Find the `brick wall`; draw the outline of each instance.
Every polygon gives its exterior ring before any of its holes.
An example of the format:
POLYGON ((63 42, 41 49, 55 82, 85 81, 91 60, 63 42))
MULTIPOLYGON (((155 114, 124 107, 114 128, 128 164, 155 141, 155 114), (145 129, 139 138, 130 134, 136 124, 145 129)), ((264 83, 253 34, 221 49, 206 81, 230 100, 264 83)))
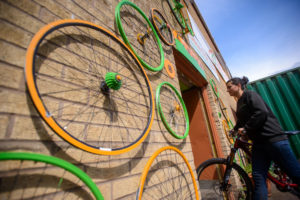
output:
MULTIPOLYGON (((189 137, 185 140, 176 140, 167 132, 155 110, 153 124, 150 133, 144 142, 136 148, 126 153, 114 156, 95 155, 76 148, 63 140, 49 128, 41 118, 34 107, 26 88, 24 77, 24 69, 26 58, 26 50, 31 40, 37 31, 47 24, 59 19, 82 19, 99 25, 120 36, 115 24, 115 8, 119 1, 115 0, 51 0, 47 1, 41 0, 2 0, 0 4, 0 21, 1 25, 0 34, 0 77, 0 147, 0 151, 22 151, 40 153, 58 157, 76 165, 88 174, 97 185, 106 199, 134 199, 141 174, 149 157, 160 147, 171 145, 178 147, 185 155, 192 165, 193 157, 189 137)), ((135 3, 148 15, 151 7, 155 7, 163 13, 170 22, 173 28, 180 30, 179 26, 170 11, 166 1, 142 1, 136 0, 135 3)), ((169 81, 179 90, 178 78, 170 79, 164 68, 161 72, 155 73, 147 71, 154 95, 157 85, 163 81, 169 81)), ((171 47, 163 45, 165 56, 175 65, 171 47)), ((5 165, 10 169, 19 165, 14 163, 5 165)), ((34 162, 31 168, 35 172, 38 167, 34 162)), ((69 181, 77 183, 77 179, 70 177, 69 181)), ((65 98, 74 98, 74 96, 69 96, 65 98)), ((129 120, 128 124, 135 124, 129 120)), ((47 172, 54 174, 47 168, 47 172)), ((79 127, 74 127, 75 130, 83 127, 79 127)), ((195 172, 195 166, 191 166, 195 172)))

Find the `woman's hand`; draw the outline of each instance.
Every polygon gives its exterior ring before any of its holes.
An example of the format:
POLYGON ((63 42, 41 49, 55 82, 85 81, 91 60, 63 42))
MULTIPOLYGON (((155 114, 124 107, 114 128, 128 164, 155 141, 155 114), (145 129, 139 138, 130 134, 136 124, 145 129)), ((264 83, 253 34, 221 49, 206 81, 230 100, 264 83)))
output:
POLYGON ((240 134, 242 136, 246 135, 246 132, 244 128, 239 128, 238 130, 238 134, 240 134))
POLYGON ((249 138, 248 137, 246 133, 246 130, 243 128, 239 128, 238 131, 239 136, 240 135, 242 140, 247 141, 248 141, 249 138))

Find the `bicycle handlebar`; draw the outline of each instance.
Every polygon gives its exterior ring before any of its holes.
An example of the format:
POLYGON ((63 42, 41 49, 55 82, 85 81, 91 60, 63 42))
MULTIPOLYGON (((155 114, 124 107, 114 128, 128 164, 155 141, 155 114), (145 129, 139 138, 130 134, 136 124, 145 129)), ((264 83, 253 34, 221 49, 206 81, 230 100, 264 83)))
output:
MULTIPOLYGON (((242 135, 237 132, 239 131, 232 129, 229 131, 229 136, 237 137, 241 137, 242 135)), ((244 134, 246 134, 246 131, 244 130, 241 132, 244 134)))

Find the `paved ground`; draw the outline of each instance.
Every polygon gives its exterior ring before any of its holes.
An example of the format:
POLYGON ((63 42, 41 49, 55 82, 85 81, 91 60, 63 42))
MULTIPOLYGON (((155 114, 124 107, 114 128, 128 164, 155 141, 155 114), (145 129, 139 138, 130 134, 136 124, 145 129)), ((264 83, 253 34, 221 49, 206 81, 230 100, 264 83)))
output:
POLYGON ((300 198, 299 198, 294 195, 287 192, 280 192, 279 189, 278 191, 276 187, 272 182, 272 196, 267 199, 270 200, 299 200, 300 198))

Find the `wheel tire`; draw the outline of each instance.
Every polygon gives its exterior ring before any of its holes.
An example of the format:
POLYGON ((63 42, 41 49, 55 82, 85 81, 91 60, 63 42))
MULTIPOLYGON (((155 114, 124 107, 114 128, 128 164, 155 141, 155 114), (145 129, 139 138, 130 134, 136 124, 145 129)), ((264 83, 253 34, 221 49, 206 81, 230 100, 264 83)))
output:
MULTIPOLYGON (((226 167, 227 160, 223 158, 214 158, 206 161, 201 164, 200 165, 197 169, 197 175, 200 187, 201 195, 204 199, 206 194, 210 198, 214 199, 218 196, 218 197, 223 196, 223 191, 219 194, 218 195, 216 190, 214 194, 212 193, 213 189, 217 189, 218 188, 211 188, 208 190, 206 190, 208 185, 214 186, 217 184, 211 184, 214 180, 218 180, 218 177, 217 179, 213 179, 209 176, 213 175, 217 175, 212 173, 211 168, 210 169, 209 174, 204 171, 209 167, 216 165, 221 165, 220 169, 222 174, 218 176, 223 179, 223 173, 226 167), (205 178, 204 175, 208 179, 203 179, 205 178)), ((243 198, 240 198, 240 192, 236 193, 232 192, 228 193, 225 194, 228 196, 235 195, 238 197, 234 199, 243 199, 250 200, 252 199, 253 189, 252 183, 246 172, 238 165, 235 163, 233 163, 232 167, 234 171, 238 174, 243 181, 243 185, 246 189, 243 198)))

